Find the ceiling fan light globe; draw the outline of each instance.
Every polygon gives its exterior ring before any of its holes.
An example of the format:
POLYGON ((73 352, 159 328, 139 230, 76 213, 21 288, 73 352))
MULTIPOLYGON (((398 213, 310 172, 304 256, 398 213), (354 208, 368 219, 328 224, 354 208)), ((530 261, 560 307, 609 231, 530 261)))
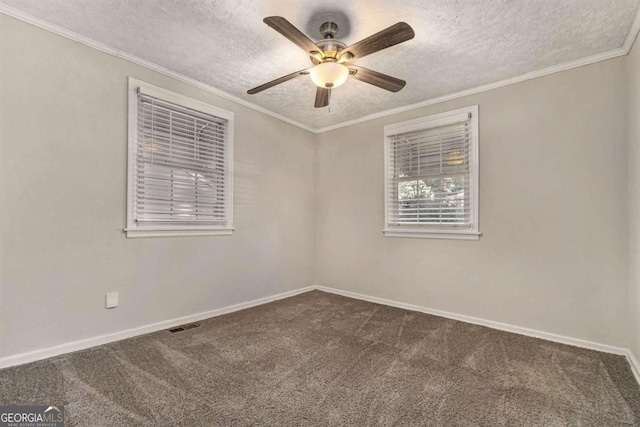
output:
POLYGON ((325 88, 330 88, 332 89, 340 86, 346 81, 349 75, 349 70, 345 65, 333 62, 326 62, 317 65, 311 69, 310 74, 312 80, 318 87, 325 88))

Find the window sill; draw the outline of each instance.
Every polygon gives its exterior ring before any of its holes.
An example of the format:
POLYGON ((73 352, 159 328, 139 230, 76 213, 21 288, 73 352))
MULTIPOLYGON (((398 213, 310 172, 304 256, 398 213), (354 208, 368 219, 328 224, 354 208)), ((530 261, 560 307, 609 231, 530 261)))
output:
POLYGON ((199 236, 227 236, 232 235, 234 228, 222 229, 188 229, 180 230, 174 229, 170 230, 164 229, 125 229, 127 239, 128 238, 143 238, 166 237, 176 237, 199 236))
POLYGON ((444 230, 407 229, 392 228, 394 229, 386 229, 382 231, 386 237, 413 238, 440 239, 465 240, 479 240, 482 233, 475 231, 466 230, 462 231, 444 230))

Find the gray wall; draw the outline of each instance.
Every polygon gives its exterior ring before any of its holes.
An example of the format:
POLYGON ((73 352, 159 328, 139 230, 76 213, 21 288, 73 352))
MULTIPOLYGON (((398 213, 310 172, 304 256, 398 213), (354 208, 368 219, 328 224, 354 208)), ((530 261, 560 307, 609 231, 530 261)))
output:
POLYGON ((627 345, 628 228, 627 205, 627 117, 626 58, 618 58, 487 92, 321 134, 317 151, 316 204, 317 284, 388 299, 617 346, 627 345), (383 125, 450 110, 479 104, 480 148, 480 229, 484 234, 478 242, 384 237, 382 233, 384 217, 383 184, 383 125))
POLYGON ((630 312, 630 325, 629 329, 631 338, 630 347, 637 360, 640 360, 640 47, 637 40, 634 47, 628 58, 629 96, 629 190, 630 246, 629 254, 630 264, 630 286, 629 290, 630 312))
POLYGON ((175 80, 0 14, 0 261, 0 357, 188 315, 312 285, 314 250, 314 135, 175 80), (235 112, 235 176, 234 203, 236 232, 230 237, 159 238, 127 240, 122 230, 125 224, 127 127, 127 75, 235 112), (122 305, 113 311, 104 309, 104 293, 119 290, 122 305))

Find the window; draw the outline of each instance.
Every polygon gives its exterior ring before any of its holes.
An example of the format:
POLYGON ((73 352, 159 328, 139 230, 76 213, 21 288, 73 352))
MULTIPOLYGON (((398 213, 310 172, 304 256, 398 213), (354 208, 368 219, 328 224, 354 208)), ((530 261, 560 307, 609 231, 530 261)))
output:
POLYGON ((129 121, 127 237, 145 237, 199 235, 228 235, 232 233, 232 185, 233 113, 206 104, 134 79, 129 78, 129 121))
POLYGON ((393 237, 418 237, 431 238, 478 239, 480 234, 478 228, 478 106, 468 108, 391 125, 385 127, 385 235, 393 237))

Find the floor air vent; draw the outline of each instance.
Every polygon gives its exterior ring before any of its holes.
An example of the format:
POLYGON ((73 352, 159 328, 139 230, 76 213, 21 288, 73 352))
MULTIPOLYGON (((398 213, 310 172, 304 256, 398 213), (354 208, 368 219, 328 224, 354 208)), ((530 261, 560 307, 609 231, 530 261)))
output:
POLYGON ((179 332, 195 328, 199 327, 201 325, 198 323, 189 323, 191 324, 187 324, 179 326, 175 328, 169 329, 170 332, 173 333, 179 332))

